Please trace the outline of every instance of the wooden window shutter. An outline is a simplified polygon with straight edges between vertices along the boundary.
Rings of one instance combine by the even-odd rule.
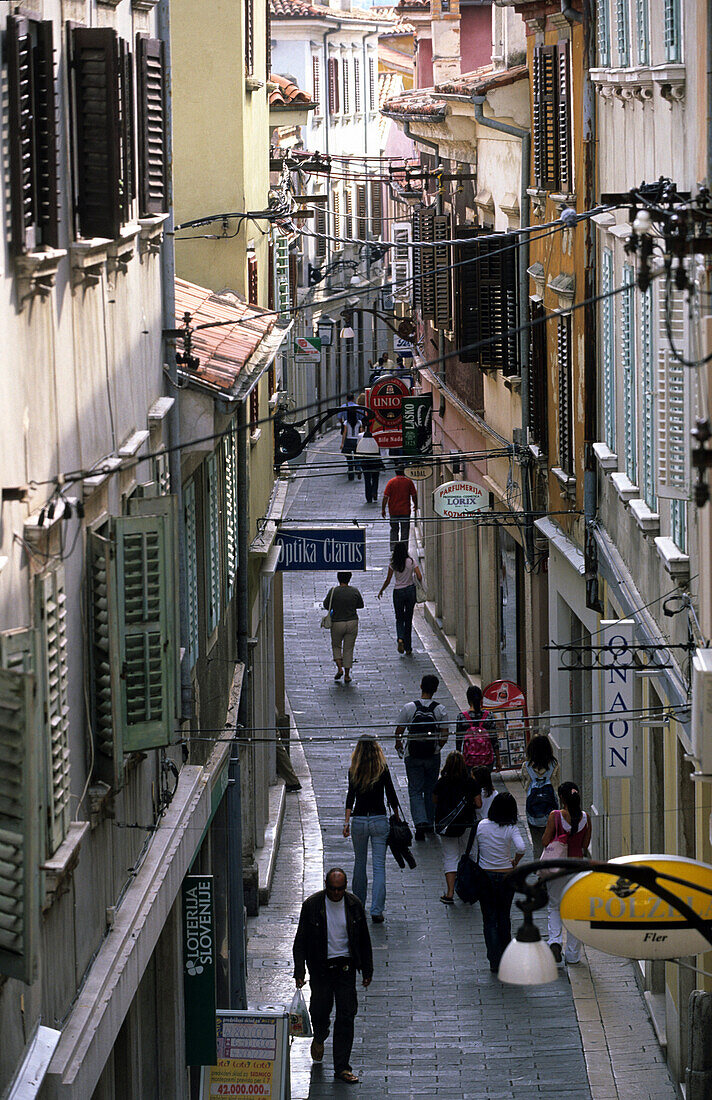
[[[289,273],[289,239],[279,233],[275,238],[273,250],[273,272],[274,278],[273,307],[278,311],[280,320],[288,320],[291,307]]]
[[[39,925],[38,866],[40,859],[39,777],[42,765],[36,756],[36,732],[35,675],[28,672],[0,669],[0,747],[4,778],[0,786],[0,973],[29,984],[35,979]]]
[[[682,58],[681,41],[681,21],[680,0],[663,0],[664,43],[667,61],[679,62]]]
[[[529,428],[531,441],[538,445],[544,454],[548,454],[548,368],[546,350],[546,313],[542,300],[530,300],[530,385]]]
[[[656,511],[655,482],[655,427],[654,423],[655,393],[653,335],[653,296],[652,287],[640,294],[640,342],[642,366],[641,382],[642,386],[642,418],[643,434],[641,454],[642,462],[642,486],[644,500],[652,511]]]
[[[357,224],[357,228],[356,237],[362,240],[366,239],[367,225],[367,192],[365,184],[358,184],[356,188]]]
[[[361,114],[362,108],[362,93],[360,67],[360,61],[358,58],[354,58],[354,106],[356,115]]]
[[[476,266],[477,308],[479,319],[479,340],[482,344],[476,359],[482,369],[501,369],[508,376],[519,372],[519,336],[514,331],[518,326],[517,234],[488,235],[476,244],[479,257]]]
[[[616,452],[615,393],[615,354],[614,309],[613,300],[610,296],[613,285],[613,252],[607,248],[603,250],[601,269],[601,292],[603,296],[601,302],[603,377],[603,417],[604,441],[612,452]]]
[[[247,263],[248,303],[252,305],[258,305],[259,288],[258,269],[258,264],[257,257],[253,254],[248,254]]]
[[[164,42],[139,35],[137,39],[138,81],[139,157],[140,188],[139,193],[139,208],[141,216],[148,216],[168,211],[167,175],[166,95],[165,78]]]
[[[171,489],[170,466],[169,455],[165,452],[158,452],[153,459],[153,478],[159,496],[170,495]]]
[[[315,226],[315,253],[317,258],[325,258],[327,250],[327,243],[326,239],[327,231],[327,218],[326,211],[323,204],[319,204],[316,209]]]
[[[413,298],[413,308],[422,315],[422,250],[420,243],[422,239],[422,211],[414,210],[412,214],[412,230],[411,237],[414,247],[410,249],[412,260]]]
[[[598,54],[598,62],[601,67],[608,67],[610,64],[610,29],[609,8],[610,0],[597,0],[596,5],[596,22]]]
[[[227,432],[223,439],[223,462],[225,474],[225,510],[226,588],[229,600],[232,596],[234,589],[238,564],[238,506],[237,483],[238,474],[237,463],[237,457],[236,422],[233,422],[233,430]]]
[[[266,0],[265,7],[265,71],[266,79],[270,79],[272,67],[272,48],[271,25],[271,5],[270,0]]]
[[[245,70],[246,75],[251,75],[254,71],[254,0],[244,0],[244,33],[245,37],[244,48]]]
[[[628,67],[630,64],[630,36],[629,13],[629,0],[615,0],[616,6],[617,43],[618,51],[618,67]]]
[[[449,214],[435,216],[433,220],[433,233],[436,244],[434,251],[434,293],[435,297],[434,318],[434,325],[438,328],[450,328],[452,323],[451,264],[451,247],[447,244],[436,245],[438,241],[446,241],[451,239],[451,218]]]
[[[115,715],[114,701],[119,699],[121,671],[119,660],[115,549],[112,539],[90,530],[87,534],[88,566],[89,660],[91,672],[90,679],[91,722],[96,749],[95,758],[95,771],[98,778],[104,780],[116,791],[123,786],[123,755],[122,728]]]
[[[341,235],[341,222],[340,199],[340,193],[337,187],[332,193],[333,228],[332,234],[335,238],[339,238]]]
[[[319,109],[321,105],[321,96],[320,59],[318,55],[313,55],[312,60],[313,90],[312,97],[313,101],[316,105],[316,114],[320,113]]]
[[[623,389],[623,425],[625,472],[631,482],[637,483],[637,426],[636,387],[633,332],[634,314],[634,279],[632,266],[627,264],[623,268],[623,283],[626,288],[621,295],[620,335]]]
[[[32,42],[29,19],[9,17],[7,23],[6,43],[9,108],[9,154],[12,238],[13,252],[19,254],[33,250],[37,243],[37,179],[34,122],[34,74]]]
[[[649,19],[648,0],[635,0],[636,16],[637,63],[643,65],[647,65],[649,61],[650,38],[649,27]]]
[[[556,104],[557,98],[557,45],[536,46],[533,55],[533,109],[534,131],[534,161],[535,181],[537,186],[544,189],[555,190],[558,184],[557,141],[558,124]]]
[[[195,484],[192,479],[184,487],[183,493],[186,565],[186,597],[188,617],[188,638],[190,667],[194,667],[199,655],[199,608],[198,585],[197,534],[197,523],[195,489]]]
[[[573,449],[573,430],[571,360],[571,316],[559,316],[557,331],[558,395],[559,400],[558,415],[558,438],[559,464],[568,476],[574,476]]]
[[[431,247],[421,247],[421,315],[424,320],[434,320],[435,316],[435,250]],[[421,210],[421,240],[428,243],[434,241],[434,226],[435,212],[433,208]]]
[[[221,614],[220,523],[220,489],[216,454],[212,453],[206,461],[206,504],[207,522],[206,526],[207,544],[207,565],[208,627],[210,635],[218,627]],[[254,430],[257,424],[258,417],[255,417],[251,400],[251,429]],[[256,386],[252,393],[258,392]]]
[[[391,252],[391,269],[392,295],[395,300],[400,301],[410,302],[412,297],[412,250],[410,246],[412,231],[412,224],[407,221],[392,222],[392,236],[394,247]]]
[[[349,114],[350,110],[350,95],[349,72],[349,62],[347,58],[343,58],[342,63],[343,102],[343,114]]]
[[[345,207],[344,230],[344,238],[349,239],[354,238],[353,209],[353,195],[352,186],[347,182],[345,186]]]
[[[657,477],[657,495],[663,499],[689,498],[691,488],[690,453],[690,432],[692,425],[691,397],[693,372],[675,358],[668,338],[666,318],[666,301],[669,315],[669,326],[673,344],[677,352],[688,358],[684,294],[662,285],[659,292],[659,323],[658,327],[656,449],[658,458]]]
[[[454,276],[457,288],[456,301],[456,336],[460,360],[465,363],[474,363],[478,361],[479,351],[473,347],[480,339],[479,317],[477,300],[478,256],[477,245],[474,239],[481,231],[477,225],[457,225],[454,230],[454,236],[460,243],[454,247]]]
[[[557,45],[557,139],[558,185],[559,192],[571,192],[573,188],[573,179],[571,159],[570,108],[569,75],[569,42],[562,42]]]
[[[69,721],[67,629],[66,620],[66,597],[63,566],[35,578],[35,614],[40,658],[37,669],[44,683],[42,714],[44,741],[43,747],[46,759],[48,852],[53,855],[64,839],[70,822]]]
[[[369,89],[369,110],[372,112],[377,109],[376,81],[376,76],[375,61],[373,57],[369,57],[368,63]]]
[[[59,186],[58,163],[58,112],[54,62],[53,27],[51,20],[37,23],[37,41],[34,52],[36,157],[37,183],[36,187],[38,207],[37,218],[41,231],[42,245],[57,247],[59,243]]]
[[[119,52],[116,34],[111,28],[72,27],[70,31],[71,62],[73,79],[71,85],[75,123],[77,185],[77,218],[79,235],[86,238],[99,237],[113,239],[117,237],[121,226],[121,182],[122,166],[119,100]]]
[[[120,196],[122,221],[127,223],[131,218],[133,200],[136,196],[136,181],[134,148],[135,144],[134,119],[135,117],[134,102],[133,58],[125,41],[119,39],[119,69],[120,91],[119,99],[120,113],[121,149],[122,171]]]
[[[372,180],[370,184],[371,198],[371,232],[374,237],[379,238],[383,235],[383,197],[382,184],[380,180]]]
[[[329,58],[327,64],[328,100],[328,110],[330,115],[338,114],[339,109],[339,93],[338,70],[338,62],[336,58]]]

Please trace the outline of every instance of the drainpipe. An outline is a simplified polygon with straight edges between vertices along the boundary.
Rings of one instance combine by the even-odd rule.
[[[410,126],[410,122],[406,121],[404,127],[404,133],[415,142],[429,147],[435,151],[437,162],[437,168],[442,167],[442,160],[439,145],[435,142],[413,134]],[[438,329],[438,369],[437,373],[439,381],[445,385],[445,369],[444,365],[445,347],[444,335],[440,329]],[[443,213],[443,207],[442,194],[439,192],[436,199],[436,210],[439,215]]]
[[[596,292],[596,261],[594,224],[591,218],[585,218],[582,227],[584,238],[584,300],[588,303],[584,308],[584,331],[591,336],[584,341],[583,363],[584,377],[584,516],[586,531],[585,546],[589,550],[585,555],[587,594],[587,606],[593,609],[600,609],[597,585],[598,568],[592,529],[597,510],[597,474],[593,445],[597,437],[596,305],[593,300]],[[592,210],[596,202],[595,99],[590,74],[590,66],[595,63],[595,44],[592,32],[590,0],[583,0],[583,76],[582,81],[584,210]]]

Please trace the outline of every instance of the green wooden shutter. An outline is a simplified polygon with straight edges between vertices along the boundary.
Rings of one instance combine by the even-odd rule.
[[[687,501],[680,499],[671,499],[670,504],[671,526],[671,537],[678,548],[683,552],[687,552]]]
[[[291,304],[290,297],[289,263],[289,238],[277,233],[274,242],[274,305],[279,314],[280,320],[288,321],[290,317]],[[339,230],[337,226],[334,235],[339,237]]]
[[[207,500],[206,498],[207,528],[206,532],[208,542],[206,559],[208,567],[207,571],[208,601],[208,629],[211,634],[219,624],[221,612],[220,525],[220,489],[218,480],[217,457],[214,452],[208,459],[206,465],[207,476],[206,480]]]
[[[48,851],[52,855],[64,840],[70,821],[69,714],[68,691],[68,657],[66,619],[66,597],[63,566],[35,578],[35,607],[40,657],[38,670],[44,682],[43,705],[44,751],[46,762],[45,770],[47,794],[48,836]]]
[[[690,445],[690,432],[692,425],[691,395],[693,372],[674,357],[668,339],[666,319],[666,300],[669,292],[669,327],[674,346],[682,355],[687,355],[686,325],[684,296],[681,292],[661,287],[659,293],[659,325],[658,329],[656,451],[658,461],[657,472],[657,495],[662,498],[688,498],[691,490]]]
[[[626,288],[621,295],[620,329],[623,390],[623,423],[625,472],[632,483],[637,483],[637,419],[633,329],[634,315],[634,279],[632,265],[626,264],[623,268],[623,283]]]
[[[636,30],[637,52],[637,62],[641,65],[647,65],[649,62],[649,21],[648,0],[636,0]]]
[[[679,0],[663,0],[664,42],[667,61],[678,62],[682,60],[681,37],[681,13]]]
[[[228,600],[232,597],[235,583],[238,564],[238,511],[237,478],[236,425],[235,430],[228,432],[223,439],[223,454],[225,474],[225,536],[226,558],[226,573]]]
[[[35,678],[31,673],[4,670],[0,671],[0,765],[2,769],[0,788],[0,973],[29,984],[35,979],[39,913],[40,816],[37,812],[40,768],[36,757]]]
[[[655,427],[654,423],[655,391],[653,348],[653,301],[652,288],[649,287],[640,297],[641,320],[640,328],[641,340],[642,374],[642,425],[643,429],[642,452],[642,486],[644,499],[650,509],[655,512],[657,506],[655,492]]]
[[[608,67],[610,64],[610,30],[609,7],[610,0],[597,0],[596,7],[597,33],[598,57],[598,62],[601,67]]]
[[[198,586],[197,543],[197,527],[195,489],[194,481],[190,480],[185,486],[183,492],[186,547],[186,572],[189,645],[189,655],[190,665],[192,668],[199,656],[199,609]]]
[[[613,299],[609,296],[612,289],[613,277],[613,255],[611,250],[607,248],[603,250],[601,272],[601,292],[604,296],[601,301],[602,329],[603,385],[603,415],[604,439],[606,444],[612,452],[616,452],[615,411],[615,385],[614,324]]]
[[[114,700],[119,700],[120,680],[117,598],[115,576],[115,548],[111,539],[89,530],[87,537],[88,554],[89,658],[91,673],[91,718],[95,747],[95,773],[117,791],[123,786],[123,752],[122,725],[117,720],[118,707],[114,708]]]
[[[628,67],[630,64],[630,36],[629,13],[629,0],[615,0],[616,4],[616,19],[617,35],[618,57],[618,67]]]

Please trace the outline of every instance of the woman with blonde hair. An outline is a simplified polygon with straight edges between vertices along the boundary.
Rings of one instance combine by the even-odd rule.
[[[354,850],[353,891],[365,907],[368,887],[367,876],[367,861],[369,838],[371,844],[373,881],[370,913],[373,923],[383,923],[386,892],[385,873],[385,859],[389,825],[385,804],[386,799],[394,815],[398,816],[399,804],[382,748],[373,735],[365,734],[360,737],[352,756],[348,775],[349,781],[345,812],[344,837],[351,835]]]

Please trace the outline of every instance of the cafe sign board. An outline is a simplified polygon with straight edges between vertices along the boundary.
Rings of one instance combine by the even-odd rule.
[[[455,519],[465,517],[481,511],[489,506],[489,493],[480,486],[468,481],[450,481],[439,486],[433,493],[433,507],[436,514],[444,518],[451,518]]]
[[[609,873],[587,871],[574,877],[566,886],[562,895],[560,911],[563,924],[583,943],[613,955],[635,959],[669,959],[709,951],[710,944],[673,906],[641,886],[624,878],[626,865],[651,867],[660,873],[669,874],[685,881],[685,886],[661,878],[658,883],[686,903],[705,921],[712,922],[712,894],[700,890],[712,891],[712,866],[688,858],[666,855],[622,856],[610,861],[622,867],[619,880]]]

